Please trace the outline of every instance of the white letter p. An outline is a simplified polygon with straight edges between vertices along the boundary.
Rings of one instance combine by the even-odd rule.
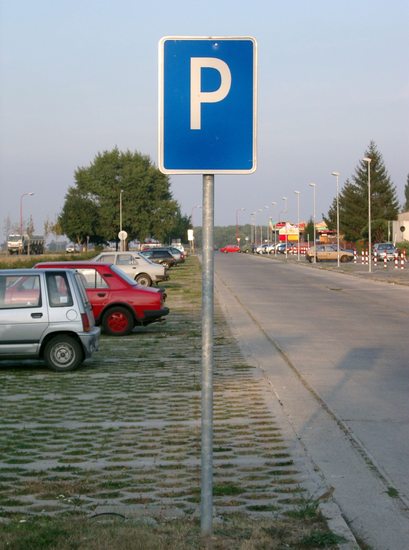
[[[221,101],[228,95],[231,85],[231,75],[229,67],[223,60],[216,58],[197,57],[191,59],[191,73],[190,90],[191,94],[190,101],[190,127],[192,130],[201,129],[201,103],[213,103]],[[211,68],[215,69],[220,73],[221,79],[220,87],[217,90],[209,92],[201,92],[201,68]]]

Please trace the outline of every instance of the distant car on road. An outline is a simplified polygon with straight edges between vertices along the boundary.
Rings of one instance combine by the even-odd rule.
[[[221,252],[226,254],[227,253],[240,253],[241,251],[240,247],[237,245],[227,245],[219,249],[220,251]]]
[[[140,325],[145,326],[151,323],[162,320],[169,312],[169,308],[164,306],[165,296],[163,289],[142,287],[124,273],[115,265],[96,262],[78,261],[69,261],[67,262],[46,262],[35,264],[34,268],[59,268],[63,267],[77,270],[82,277],[88,298],[91,304],[97,325],[101,325],[104,332],[111,335],[118,336],[129,334],[135,326]]]
[[[139,284],[143,286],[150,286],[169,279],[165,265],[159,265],[151,261],[143,255],[137,252],[102,252],[91,260],[100,263],[114,264]]]
[[[330,261],[337,260],[338,255],[337,246],[333,244],[320,244],[309,248],[306,253],[306,258],[310,263],[313,262],[314,256],[316,256],[316,261]],[[353,260],[354,254],[352,250],[340,248],[339,253],[340,261],[343,263],[348,262]]]
[[[383,243],[375,243],[372,248],[372,253],[373,257],[376,253],[377,259],[378,259],[383,261],[386,256],[387,261],[391,261],[395,259],[395,254],[397,254],[398,250],[393,243],[389,242]]]
[[[15,269],[11,270],[0,270],[0,359],[43,359],[51,370],[59,372],[71,371],[77,367],[98,349],[100,330],[95,324],[93,312],[79,274],[69,269],[36,270],[30,269]]]
[[[257,246],[255,251],[259,254],[270,254],[274,253],[274,244],[270,244],[264,243],[264,244]]]

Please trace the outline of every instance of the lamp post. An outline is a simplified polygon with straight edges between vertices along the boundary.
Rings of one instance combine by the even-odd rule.
[[[245,208],[238,208],[240,209],[236,209],[236,241],[239,246],[239,244],[240,240],[238,227],[239,223],[239,212],[244,212],[245,210]]]
[[[23,235],[23,198],[26,196],[33,196],[34,194],[34,192],[26,192],[28,193],[23,193],[20,197],[20,232],[21,238]]]
[[[122,235],[122,227],[123,223],[122,216],[122,201],[123,189],[121,189],[120,192],[120,232]],[[122,238],[120,240],[120,251],[123,252],[124,250],[124,242]]]
[[[300,261],[300,232],[299,228],[300,222],[300,191],[295,190],[294,193],[296,194],[297,200],[297,223],[298,235],[297,254],[297,261]]]
[[[309,182],[309,186],[313,188],[313,237],[314,243],[313,245],[315,248],[316,244],[316,184],[312,182],[310,184]],[[314,252],[313,263],[316,263],[316,250],[314,247]]]
[[[255,246],[256,242],[255,244],[256,235],[255,232],[256,216],[256,212],[254,211],[250,213],[251,235],[251,240],[253,252],[254,252]]]
[[[284,205],[282,210],[280,211],[279,216],[280,220],[279,221],[281,220],[281,214],[283,214],[287,212],[287,197],[282,197],[283,202],[284,200]],[[284,226],[285,234],[285,257],[287,260],[287,232],[286,221],[285,223],[285,228]]]
[[[371,250],[372,246],[371,229],[371,179],[370,164],[373,159],[366,157],[362,159],[367,163],[368,183],[368,268],[369,274],[371,271]]]
[[[194,236],[193,231],[194,227],[193,220],[193,214],[195,209],[197,208],[198,209],[203,207],[200,205],[195,205],[192,207],[191,216],[192,234],[193,240],[192,238],[191,245],[191,250],[193,255],[194,253]]]
[[[334,170],[331,174],[336,177],[336,212],[337,234],[337,266],[339,269],[340,265],[340,238],[339,231],[340,233],[339,224],[339,179],[340,173]]]
[[[274,228],[274,253],[276,252],[275,248],[276,244],[276,226],[274,222],[272,229],[273,232],[273,226]],[[272,200],[271,204],[273,208],[277,205],[277,202],[273,201]]]

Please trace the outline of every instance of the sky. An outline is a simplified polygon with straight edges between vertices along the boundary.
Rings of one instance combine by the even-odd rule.
[[[314,189],[308,183],[315,182],[316,217],[326,214],[336,194],[336,179],[330,172],[339,171],[339,189],[354,173],[371,140],[376,143],[402,205],[409,166],[409,0],[285,0],[254,0],[250,2],[231,0],[157,0],[153,2],[130,0],[0,0],[0,239],[4,239],[4,227],[7,216],[14,223],[32,216],[36,233],[42,233],[45,220],[55,221],[63,206],[65,194],[73,183],[76,168],[89,166],[98,153],[114,149],[138,151],[158,163],[158,43],[163,36],[252,36],[257,40],[258,66],[257,171],[250,175],[215,175],[214,225],[245,224],[256,218],[257,224],[267,223],[269,217],[297,222],[297,203],[301,220],[312,218]],[[170,175],[171,190],[184,215],[193,216],[193,225],[201,225],[202,175]]]

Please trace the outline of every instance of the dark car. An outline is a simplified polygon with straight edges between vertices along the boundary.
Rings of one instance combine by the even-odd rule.
[[[163,305],[166,297],[162,289],[140,286],[115,265],[95,262],[77,261],[70,262],[45,262],[36,264],[35,268],[59,268],[63,267],[74,269],[80,273],[90,302],[97,325],[101,325],[104,332],[117,336],[129,334],[136,325],[146,326],[151,323],[162,320],[169,313],[169,309]]]
[[[161,264],[168,268],[170,268],[176,265],[176,259],[172,255],[169,250],[160,248],[153,248],[149,249],[141,250],[141,256],[142,255],[155,263]]]
[[[156,251],[168,251],[176,261],[176,265],[185,262],[185,254],[181,251],[175,247],[170,246],[168,247],[157,247],[153,248],[145,247],[143,251],[144,252],[151,251],[149,250]]]

